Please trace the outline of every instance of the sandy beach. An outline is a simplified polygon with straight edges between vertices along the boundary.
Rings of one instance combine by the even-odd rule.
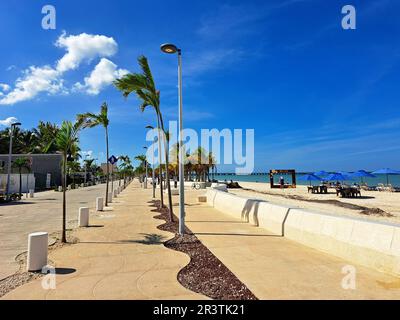
[[[361,191],[361,197],[355,198],[343,198],[336,196],[335,189],[328,189],[328,194],[313,194],[307,192],[307,186],[299,185],[294,189],[271,189],[269,183],[251,182],[245,182],[239,181],[238,183],[244,189],[228,189],[231,193],[248,197],[258,198],[269,201],[273,203],[309,209],[318,212],[340,214],[394,223],[400,223],[400,193],[371,191]],[[374,209],[378,208],[386,212],[374,215],[372,210],[365,210],[365,208]]]

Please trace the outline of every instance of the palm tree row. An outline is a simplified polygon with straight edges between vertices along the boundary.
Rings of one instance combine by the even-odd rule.
[[[212,153],[213,152],[207,152],[203,147],[199,147],[191,154],[187,153],[184,155],[185,173],[185,179],[190,181],[194,180],[199,181],[208,181],[214,179],[214,174],[216,170],[216,161]],[[170,168],[174,175],[178,176],[179,150],[178,144],[174,144],[171,148],[170,152],[170,156],[172,160]],[[211,170],[211,176],[209,175]]]
[[[166,131],[165,131],[163,119],[160,107],[160,92],[156,87],[146,56],[139,56],[138,61],[142,73],[129,73],[121,78],[114,81],[114,84],[118,90],[122,92],[123,95],[126,99],[131,93],[135,93],[140,102],[139,108],[143,113],[147,107],[151,107],[154,109],[156,116],[156,120],[158,132],[159,150],[159,163],[162,164],[161,155],[161,141],[163,142],[165,154],[165,162],[167,169],[169,164],[169,157],[168,153],[167,140],[165,136]],[[169,209],[170,215],[170,220],[173,221],[173,209],[171,191],[169,174],[169,170],[165,170],[165,175],[168,192]],[[160,194],[161,206],[164,207],[163,194],[163,185],[162,181],[163,177],[160,165],[160,171],[159,175],[160,181]]]
[[[56,135],[59,129],[57,125],[47,122],[40,121],[37,127],[30,130],[22,130],[18,127],[14,128],[13,139],[13,152],[18,154],[39,153],[53,153],[57,151],[54,143],[51,143]],[[0,131],[0,154],[7,154],[9,147],[9,129],[7,128]]]

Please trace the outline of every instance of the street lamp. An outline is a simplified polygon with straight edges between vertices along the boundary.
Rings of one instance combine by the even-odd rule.
[[[144,189],[147,189],[147,178],[148,174],[147,169],[147,155],[145,155],[145,178],[144,185]],[[146,146],[142,147],[147,151],[148,148]]]
[[[154,137],[154,140],[152,146],[152,184],[153,194],[153,198],[155,198],[155,187],[156,189],[155,180],[154,161],[154,144],[156,141],[156,137]],[[144,128],[152,130],[155,128],[153,126],[149,125]]]
[[[184,219],[185,219],[184,204],[184,175],[183,138],[183,129],[182,106],[182,68],[181,49],[172,44],[161,44],[161,51],[168,54],[178,54],[178,86],[179,108],[179,136],[178,140],[179,146],[179,162],[178,166],[179,170],[179,218],[179,234],[184,235],[185,224]]]
[[[8,165],[7,180],[6,191],[6,195],[8,201],[9,199],[10,181],[11,173],[12,151],[13,135],[15,127],[19,126],[22,124],[19,122],[15,122],[17,123],[12,123],[10,127],[10,137],[9,148]]]

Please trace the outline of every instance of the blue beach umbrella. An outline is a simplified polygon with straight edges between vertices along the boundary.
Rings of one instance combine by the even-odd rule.
[[[386,176],[386,180],[388,185],[389,183],[389,175],[400,175],[400,171],[388,168],[384,168],[377,170],[371,173],[374,174],[385,174]]]
[[[325,176],[329,175],[329,173],[323,170],[317,172],[315,172],[314,175],[317,176]]]
[[[369,177],[373,178],[376,177],[376,176],[364,170],[359,170],[355,172],[350,174],[352,178],[353,177],[360,177],[361,179],[361,183],[363,183],[363,178],[365,177]]]
[[[305,181],[309,181],[311,186],[311,181],[319,181],[323,180],[319,177],[313,174],[308,174],[301,176],[297,179],[300,180]]]
[[[343,171],[341,171],[337,172],[346,178],[345,180],[352,180],[351,173]]]
[[[343,175],[340,173],[334,173],[329,175],[327,176],[329,177],[324,178],[324,180],[331,181],[343,181],[348,179],[348,177]]]

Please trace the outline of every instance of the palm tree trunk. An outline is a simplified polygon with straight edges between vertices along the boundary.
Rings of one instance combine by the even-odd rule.
[[[159,155],[159,170],[160,188],[160,194],[161,208],[163,208],[164,207],[163,190],[162,168],[161,147],[161,143],[160,124],[160,116],[157,112],[157,121],[158,137]]]
[[[62,237],[61,241],[62,243],[66,243],[66,166],[67,158],[66,154],[64,154],[63,159],[62,182],[63,196],[63,208],[62,227]]]
[[[105,129],[106,147],[106,186],[105,203],[106,208],[108,205],[108,200],[109,182],[109,167],[108,163],[109,155],[109,151],[108,134],[108,128],[106,125]]]
[[[165,138],[164,142],[165,150],[166,170],[166,178],[168,194],[169,207],[170,215],[170,221],[173,222],[173,208],[171,190],[169,175],[169,171],[168,169],[169,167],[168,144]],[[161,114],[160,115],[160,120],[163,133],[165,133],[163,121]]]

